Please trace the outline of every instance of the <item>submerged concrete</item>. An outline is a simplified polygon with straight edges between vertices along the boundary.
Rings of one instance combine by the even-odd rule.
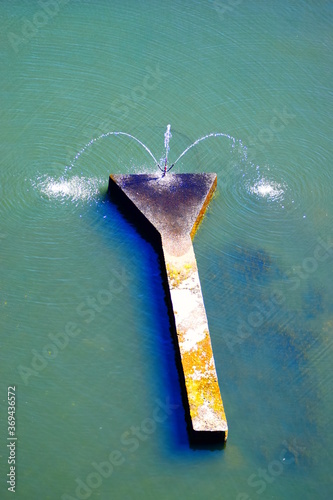
[[[192,243],[192,239],[216,187],[217,179],[216,174],[168,174],[164,177],[153,175],[111,175],[109,182],[109,194],[122,194],[135,206],[158,232],[161,239],[181,361],[192,428],[194,434],[227,438],[228,428],[217,376],[197,266]]]

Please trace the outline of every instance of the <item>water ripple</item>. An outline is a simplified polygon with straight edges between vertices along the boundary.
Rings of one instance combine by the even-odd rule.
[[[70,200],[73,202],[77,202],[80,200],[95,200],[101,189],[105,184],[105,179],[101,178],[94,178],[80,177],[76,175],[68,179],[62,177],[58,179],[49,176],[44,179],[39,178],[37,183],[33,183],[34,187],[38,188],[43,195],[50,199],[55,198],[63,202]]]

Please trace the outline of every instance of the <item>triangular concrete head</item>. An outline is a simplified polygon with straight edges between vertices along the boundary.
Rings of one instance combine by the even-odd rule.
[[[163,238],[176,240],[185,236],[193,235],[216,187],[217,177],[215,173],[189,174],[168,174],[164,177],[150,174],[124,175],[110,175],[110,190],[112,188],[111,183],[115,183],[140,211],[160,233]]]

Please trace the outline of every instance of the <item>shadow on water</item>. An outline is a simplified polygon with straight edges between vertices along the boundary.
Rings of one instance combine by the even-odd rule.
[[[309,451],[321,437],[317,424],[318,410],[322,406],[316,367],[311,365],[310,354],[320,343],[320,315],[325,309],[323,305],[325,291],[308,282],[305,292],[299,289],[297,293],[301,301],[301,308],[295,310],[287,299],[288,295],[271,310],[267,306],[273,291],[280,288],[284,274],[276,259],[265,250],[238,243],[224,248],[222,252],[213,252],[205,256],[204,263],[206,277],[210,287],[208,309],[212,311],[216,328],[212,328],[213,336],[213,347],[218,366],[222,366],[228,404],[236,407],[246,421],[267,423],[275,422],[274,432],[279,434],[288,443],[287,454],[293,454],[292,444],[295,439],[301,445],[296,459],[309,463],[311,459]],[[264,443],[259,448],[259,454],[265,455],[265,460],[271,459],[272,444]]]
[[[161,402],[167,398],[177,409],[170,414],[167,424],[171,424],[173,436],[165,437],[168,442],[176,440],[172,437],[177,434],[177,446],[188,446],[188,440],[186,429],[178,374],[175,362],[175,349],[170,337],[170,321],[166,302],[165,291],[162,278],[160,247],[160,237],[156,230],[148,226],[148,221],[140,214],[129,217],[122,203],[118,203],[114,198],[111,202],[109,193],[105,192],[101,196],[100,201],[97,205],[97,214],[95,208],[92,214],[93,218],[97,217],[97,221],[106,220],[106,231],[99,232],[98,238],[111,243],[114,247],[113,228],[116,220],[121,229],[120,239],[123,235],[129,242],[123,246],[127,250],[123,254],[124,263],[129,259],[129,264],[134,270],[134,275],[140,278],[144,277],[144,281],[149,281],[149,286],[143,290],[142,304],[138,304],[138,308],[147,310],[152,327],[149,332],[138,331],[138,336],[150,335],[153,330],[154,337],[149,339],[150,351],[147,355],[151,358],[146,361],[151,364],[149,370],[153,385],[157,390]],[[135,298],[135,304],[139,300]]]
[[[151,376],[155,379],[153,384],[158,386],[163,401],[163,396],[169,399],[177,408],[170,416],[171,427],[168,431],[173,434],[167,438],[169,447],[174,442],[173,448],[178,451],[191,449],[220,450],[224,448],[224,433],[215,434],[213,439],[211,433],[197,433],[193,432],[186,393],[185,384],[172,306],[160,236],[158,232],[130,200],[124,199],[124,195],[117,189],[111,193],[107,192],[102,194],[99,202],[92,215],[100,220],[109,221],[110,228],[116,219],[122,226],[122,232],[130,241],[136,234],[134,252],[143,253],[145,257],[136,264],[140,266],[140,276],[147,276],[148,285],[144,295],[142,307],[147,308],[150,315],[149,319],[154,325],[154,337],[151,341],[152,348],[151,355],[153,359]],[[111,229],[108,237],[107,230],[97,236],[107,240],[112,238]],[[133,260],[130,265],[136,265]]]
[[[311,320],[317,318],[318,314],[323,313],[325,309],[324,304],[325,299],[326,295],[323,287],[319,287],[316,285],[310,282],[307,286],[306,290],[302,294],[302,307],[305,313],[307,319]]]

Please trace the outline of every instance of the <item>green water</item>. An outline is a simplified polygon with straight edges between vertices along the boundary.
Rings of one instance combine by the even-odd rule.
[[[30,0],[0,1],[1,112],[0,133],[1,354],[0,498],[12,498],[5,480],[8,473],[7,386],[16,386],[16,498],[21,500],[50,499],[236,499],[332,499],[332,358],[333,354],[332,257],[332,238],[331,116],[332,112],[332,1],[188,1],[56,1],[43,4]],[[111,136],[96,142],[71,165],[73,158],[91,139],[109,131],[125,131],[141,139],[159,160],[163,155],[165,125],[171,123],[170,163],[197,138],[212,132],[223,132],[235,138],[208,139],[190,150],[174,167],[174,172],[217,172],[219,187],[194,241],[218,374],[229,426],[229,440],[224,450],[194,449],[189,445],[158,259],[153,249],[120,214],[106,196],[108,173],[155,172],[156,166],[145,150],[129,138]]]

